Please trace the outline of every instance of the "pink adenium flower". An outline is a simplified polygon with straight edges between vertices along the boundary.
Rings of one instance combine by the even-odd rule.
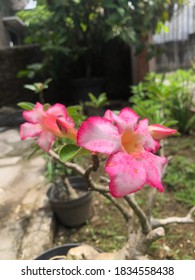
[[[68,114],[65,106],[61,104],[55,104],[45,111],[42,104],[41,105],[38,101],[35,106],[32,110],[23,112],[23,118],[28,122],[26,122],[20,126],[20,136],[22,140],[29,138],[37,138],[37,143],[41,148],[47,152],[49,151],[53,143],[57,137],[67,137],[76,140],[77,131],[74,127],[74,123],[72,119]],[[63,124],[63,132],[57,124],[58,121]]]
[[[132,110],[128,108],[125,108],[117,115],[108,109],[103,117],[94,116],[89,118],[83,123],[78,131],[77,140],[78,145],[83,147],[91,151],[96,152],[104,153],[109,155],[105,168],[110,177],[110,183],[109,185],[111,194],[115,197],[122,197],[128,194],[136,192],[141,189],[147,184],[158,189],[161,193],[164,189],[164,188],[161,182],[162,172],[167,162],[167,158],[154,155],[160,145],[158,140],[164,137],[175,133],[176,131],[165,127],[156,125],[148,126],[148,119],[139,120],[139,116]]]
[[[177,131],[178,130],[168,128],[164,126],[157,124],[153,124],[148,127],[150,132],[150,133],[155,140],[162,140],[160,139],[166,138],[166,137],[176,133]]]

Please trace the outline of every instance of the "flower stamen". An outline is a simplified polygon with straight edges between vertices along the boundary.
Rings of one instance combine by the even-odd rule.
[[[121,138],[121,143],[125,151],[129,154],[137,153],[141,152],[143,146],[142,137],[140,135],[129,129],[127,129],[123,134]]]

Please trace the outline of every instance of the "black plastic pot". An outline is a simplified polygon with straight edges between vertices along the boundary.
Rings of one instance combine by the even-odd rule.
[[[70,200],[63,201],[56,198],[54,194],[54,186],[51,187],[48,192],[48,196],[51,207],[61,224],[67,227],[74,227],[79,226],[83,224],[91,217],[92,213],[92,194],[88,189],[87,183],[85,179],[83,177],[79,176],[71,176],[73,177],[69,177],[69,181],[73,188],[77,190],[81,190],[82,191],[82,195],[78,198]]]
[[[69,250],[72,248],[79,246],[81,244],[73,243],[69,243],[71,244],[60,245],[62,246],[55,247],[46,251],[40,255],[36,258],[34,259],[37,260],[49,260],[54,257],[59,256],[59,258],[56,258],[57,261],[57,259],[59,260],[63,258],[60,258],[60,256],[66,256]]]

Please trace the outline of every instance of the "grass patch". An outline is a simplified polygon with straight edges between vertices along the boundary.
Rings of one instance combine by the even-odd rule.
[[[163,180],[166,185],[167,185],[167,189],[174,192],[174,196],[176,200],[180,202],[185,204],[190,207],[194,205],[195,205],[195,162],[188,158],[183,156],[179,156],[175,155],[172,159],[168,165],[167,168],[165,176]]]

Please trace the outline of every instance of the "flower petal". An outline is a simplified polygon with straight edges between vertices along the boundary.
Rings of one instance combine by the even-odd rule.
[[[56,138],[55,135],[52,134],[52,133],[45,131],[44,132],[43,131],[37,141],[37,143],[41,148],[47,152],[49,151],[52,145]]]
[[[43,105],[38,102],[37,102],[35,106],[32,110],[26,111],[23,112],[23,118],[29,122],[32,123],[40,123],[43,116],[46,114],[44,110]]]
[[[58,118],[56,121],[56,123],[59,129],[64,136],[65,137],[72,138],[70,139],[76,140],[77,132],[77,131],[74,127],[74,125],[70,124],[68,121],[63,118]]]
[[[142,119],[144,120],[140,120],[138,126],[136,130],[136,134],[137,133],[143,136],[144,140],[144,145],[143,143],[144,148],[148,151],[156,152],[157,150],[160,146],[158,142],[153,139],[148,129],[148,119]]]
[[[140,156],[140,164],[145,168],[146,172],[146,183],[151,186],[157,188],[160,192],[164,191],[164,188],[161,182],[162,172],[168,160],[164,157],[160,157],[153,154],[149,152],[145,151],[146,152],[142,152]]]
[[[127,124],[124,120],[110,110],[106,110],[106,111],[103,117],[108,120],[112,122],[114,124],[115,124],[118,129],[119,134],[121,134],[126,130]]]
[[[178,130],[168,128],[164,126],[157,124],[153,124],[149,126],[148,127],[149,131],[154,140],[160,140],[176,133],[177,131]]]
[[[23,140],[29,138],[33,138],[39,136],[41,134],[42,130],[41,126],[38,124],[33,124],[25,122],[25,123],[20,126],[20,134],[21,140]]]
[[[68,115],[67,111],[65,106],[59,103],[57,103],[47,109],[46,113],[53,116],[57,118],[60,117],[65,117],[65,119]]]
[[[136,113],[136,112],[129,108],[123,108],[119,114],[119,115],[123,120],[129,124],[131,124],[133,126],[138,122],[139,118],[139,117]]]
[[[120,137],[118,133],[118,129],[109,121],[101,117],[91,117],[84,121],[78,131],[77,137],[77,141],[78,145],[83,147],[91,151],[95,152],[99,152],[109,154],[113,153],[121,149]]]
[[[123,108],[119,114],[119,115],[114,114],[112,111],[108,110],[105,112],[104,117],[105,118],[109,120],[113,123],[115,123],[118,128],[119,133],[121,134],[128,128],[132,129],[133,128],[134,128],[137,123],[139,116],[132,110],[128,108]]]
[[[120,152],[115,154],[111,155],[107,161],[105,169],[106,169],[106,171],[110,176],[110,183],[109,185],[111,194],[115,197],[122,197],[128,194],[136,192],[144,187],[144,185],[146,182],[146,172],[144,167],[132,156],[125,153]]]

